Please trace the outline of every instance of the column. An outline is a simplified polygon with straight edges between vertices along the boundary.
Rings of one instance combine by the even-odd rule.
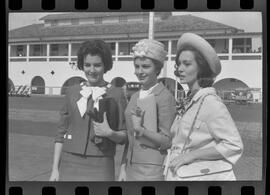
[[[29,55],[30,51],[29,48],[29,44],[27,44],[26,49],[26,56],[28,62],[29,60]]]
[[[229,45],[228,50],[229,56],[229,60],[232,60],[232,54],[233,46],[233,42],[232,38],[229,38]]]
[[[119,45],[119,42],[115,42],[115,61],[118,61]]]
[[[68,43],[68,60],[70,63],[71,59],[71,51],[72,47],[71,49],[71,43]]]
[[[171,61],[172,49],[172,40],[169,40],[168,43],[168,61]]]
[[[50,46],[48,42],[47,44],[47,51],[46,56],[48,62],[49,60],[49,56]]]

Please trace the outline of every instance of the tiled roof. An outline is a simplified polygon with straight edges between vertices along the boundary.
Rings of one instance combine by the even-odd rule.
[[[92,35],[104,35],[121,34],[125,34],[148,33],[148,23],[141,22],[139,23],[126,23],[90,25],[62,26],[46,27],[42,24],[35,24],[16,29],[9,31],[9,37],[14,39],[19,38],[28,38],[51,37],[55,37]],[[240,29],[212,21],[191,15],[183,15],[181,16],[172,16],[165,20],[160,21],[155,23],[155,32],[175,32],[201,30],[209,31],[214,30],[224,30],[229,29],[237,31]]]
[[[74,13],[56,14],[50,14],[45,16],[39,19],[42,20],[51,20],[68,19],[76,19],[85,18],[102,17],[110,17],[114,16],[131,15],[144,15],[149,13],[147,12],[90,12],[86,13],[85,12],[81,13]],[[167,16],[168,12],[156,12],[156,14],[161,15],[166,14]],[[170,15],[172,14],[170,13],[169,13]]]

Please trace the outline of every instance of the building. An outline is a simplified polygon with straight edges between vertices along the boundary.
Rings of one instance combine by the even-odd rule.
[[[145,12],[114,12],[110,13],[69,13],[48,15],[40,19],[43,23],[30,25],[9,31],[8,47],[9,63],[8,71],[10,85],[25,85],[32,86],[32,93],[51,94],[56,95],[63,94],[66,86],[76,83],[85,78],[83,72],[76,69],[76,54],[81,42],[94,38],[99,38],[104,40],[110,44],[112,50],[114,63],[113,69],[109,72],[105,74],[105,79],[110,82],[113,78],[121,76],[128,82],[137,81],[134,73],[132,57],[132,48],[137,41],[148,36],[149,17],[149,13]],[[204,37],[216,50],[221,60],[222,66],[222,73],[216,78],[215,85],[218,89],[227,90],[241,87],[262,88],[262,33],[246,32],[240,29],[191,15],[173,15],[169,12],[156,12],[154,20],[154,38],[164,43],[168,51],[167,61],[160,75],[161,78],[170,78],[175,79],[173,72],[175,63],[176,45],[178,38],[185,32],[194,32]]]

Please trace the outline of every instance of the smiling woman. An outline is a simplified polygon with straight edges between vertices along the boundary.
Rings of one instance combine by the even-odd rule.
[[[126,99],[122,90],[111,85],[105,81],[103,75],[112,68],[112,58],[109,46],[103,40],[91,40],[83,43],[78,51],[78,61],[77,65],[80,70],[84,71],[87,81],[81,83],[70,87],[66,91],[66,96],[64,105],[60,112],[61,117],[58,126],[58,133],[55,142],[55,149],[53,165],[50,181],[56,181],[60,180],[67,181],[111,181],[115,180],[114,165],[114,159],[116,144],[123,144],[126,139],[126,135],[124,119],[124,112],[126,105]],[[105,115],[104,108],[105,102],[108,109]],[[103,109],[103,113],[98,113]]]
[[[163,174],[162,166],[165,155],[164,151],[171,146],[171,139],[169,130],[175,115],[175,99],[162,83],[158,83],[157,77],[161,70],[167,54],[162,43],[154,40],[147,39],[143,39],[136,44],[133,48],[134,54],[134,63],[135,73],[142,87],[141,90],[133,94],[125,112],[126,123],[129,143],[125,146],[120,173],[119,180],[136,181],[141,181],[145,180],[152,181],[158,181],[163,180]],[[150,110],[144,110],[139,102],[146,101],[152,105]],[[149,116],[149,112],[153,121],[148,117],[143,116]],[[153,125],[143,125],[146,124],[150,124],[156,123]]]

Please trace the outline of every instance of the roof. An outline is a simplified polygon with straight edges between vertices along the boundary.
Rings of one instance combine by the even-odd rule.
[[[92,35],[102,35],[125,34],[129,34],[148,33],[148,22],[138,22],[136,23],[128,23],[106,24],[78,25],[62,26],[54,26],[46,27],[42,24],[35,24],[15,29],[9,31],[9,38],[15,39],[18,38],[37,38],[56,37]],[[216,30],[224,30],[229,29],[235,31],[240,31],[237,28],[216,22],[205,19],[191,15],[182,15],[180,16],[171,16],[164,20],[159,21],[155,22],[155,32],[175,32],[192,31],[203,30],[207,31]]]
[[[68,19],[77,19],[86,18],[103,17],[122,16],[127,15],[148,15],[148,12],[90,12],[84,13],[86,12],[80,13],[81,12],[74,13],[73,11],[73,13],[55,14],[50,14],[43,17],[38,20],[51,20]],[[168,12],[156,12],[156,14],[160,15],[164,15],[164,14],[168,15]],[[170,14],[171,16],[171,13]]]

